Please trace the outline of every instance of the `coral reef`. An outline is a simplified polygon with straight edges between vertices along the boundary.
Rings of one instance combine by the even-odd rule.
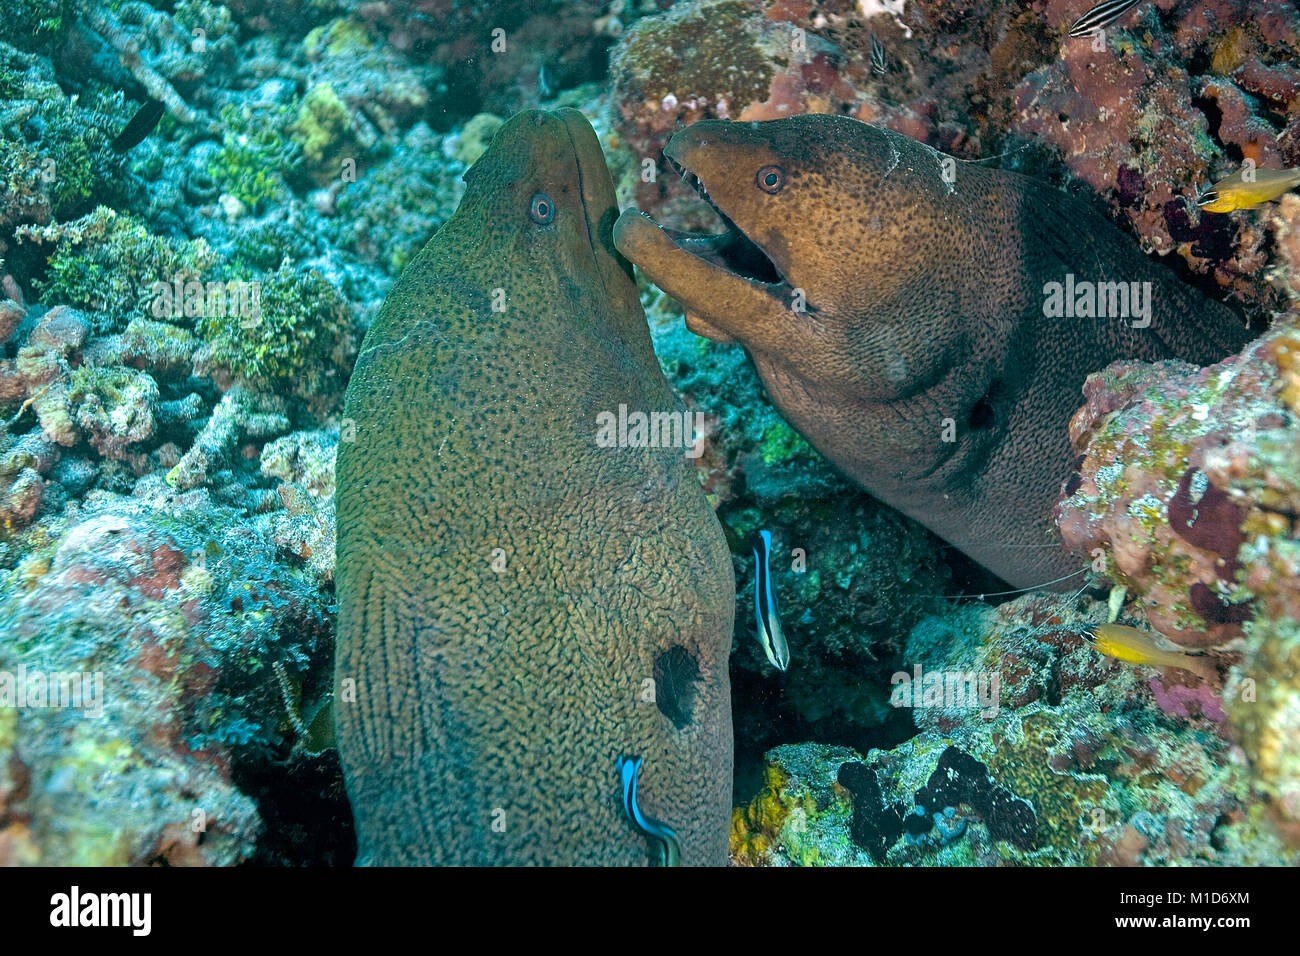
[[[1135,667],[1099,655],[1079,637],[1106,609],[1090,599],[1030,596],[993,608],[976,605],[918,623],[903,655],[900,677],[913,678],[913,665],[939,680],[910,686],[910,708],[920,733],[897,746],[862,752],[819,744],[786,745],[770,751],[759,793],[733,817],[732,860],[743,865],[1159,865],[1201,863],[1248,865],[1275,859],[1293,860],[1254,796],[1252,776],[1231,755],[1232,745],[1213,716],[1165,713],[1158,694]],[[963,697],[948,678],[968,674],[998,675],[1000,694]]]
[[[102,206],[78,220],[41,227],[24,226],[15,231],[19,241],[54,246],[48,254],[47,275],[34,284],[42,300],[76,307],[96,315],[95,332],[119,332],[130,318],[155,315],[156,284],[186,283],[207,275],[217,262],[202,239],[180,243],[150,233],[144,224],[130,215]]]
[[[1178,644],[1213,647],[1240,635],[1242,623],[1254,615],[1293,619],[1300,615],[1300,552],[1293,537],[1291,516],[1300,511],[1300,461],[1293,438],[1300,421],[1300,391],[1294,383],[1300,340],[1292,320],[1283,320],[1239,355],[1203,369],[1181,363],[1117,363],[1090,377],[1085,387],[1086,403],[1071,421],[1071,437],[1081,456],[1058,510],[1058,523],[1066,545],[1096,559],[1096,568],[1139,594],[1152,625]]]
[[[1265,168],[1300,164],[1292,105],[1299,89],[1294,82],[1293,51],[1300,42],[1300,12],[1284,4],[1258,11],[1244,0],[1202,0],[1173,6],[1167,18],[1151,4],[1112,27],[1099,43],[1086,39],[1063,40],[1057,63],[1035,70],[1015,89],[1012,132],[1055,148],[1072,175],[1105,198],[1113,211],[1128,221],[1147,247],[1162,254],[1175,251],[1192,271],[1212,276],[1215,284],[1243,300],[1277,308],[1279,296],[1261,280],[1269,243],[1269,225],[1247,212],[1224,217],[1200,213],[1194,201],[1199,189],[1249,160]],[[1048,23],[1066,23],[1077,10],[1065,0],[1049,0],[1044,11]],[[1126,136],[1107,135],[1114,128],[1130,131]]]
[[[28,706],[0,708],[0,765],[23,785],[5,790],[0,818],[0,861],[58,865],[226,865],[252,857],[261,824],[256,806],[233,779],[237,764],[260,762],[293,746],[295,733],[273,665],[298,676],[327,660],[330,644],[326,606],[319,591],[279,560],[271,544],[241,528],[232,510],[217,507],[202,490],[179,499],[156,478],[130,498],[99,492],[47,530],[47,539],[4,576],[0,607],[6,621],[6,640],[0,647],[0,670],[24,676],[31,701],[44,680],[49,696],[63,673],[84,677],[82,707]]]
[[[212,375],[221,383],[232,379],[265,391],[287,389],[299,397],[312,398],[327,410],[339,401],[357,346],[353,314],[345,298],[316,270],[294,268],[288,261],[259,281],[259,300],[246,314],[206,314],[197,322],[197,331],[206,341],[195,357],[196,371]]]
[[[1220,647],[1238,659],[1230,680],[1226,710],[1278,819],[1294,840],[1300,837],[1300,768],[1284,743],[1295,731],[1300,695],[1295,647],[1300,634],[1300,551],[1294,517],[1300,510],[1300,456],[1295,437],[1300,422],[1300,337],[1292,314],[1238,355],[1203,370],[1173,362],[1154,366],[1118,363],[1088,379],[1085,404],[1071,422],[1071,436],[1082,455],[1057,512],[1063,539],[1076,550],[1094,555],[1094,567],[1135,593],[1150,624],[1179,645]]]
[[[377,164],[354,184],[321,193],[321,204],[336,221],[337,242],[364,262],[376,264],[394,278],[453,212],[463,192],[461,177],[468,165],[485,146],[480,135],[472,135],[469,126],[457,137],[458,145],[469,135],[476,146],[456,149],[459,154],[450,162],[443,153],[452,144],[432,132],[426,124],[418,123],[406,133],[395,156]]]

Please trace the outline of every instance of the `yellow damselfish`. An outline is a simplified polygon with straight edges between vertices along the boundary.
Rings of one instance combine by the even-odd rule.
[[[1135,628],[1117,624],[1102,624],[1084,637],[1098,652],[1128,663],[1159,667],[1171,667],[1186,670],[1208,682],[1218,676],[1212,657],[1191,655],[1182,651],[1166,650],[1156,645],[1153,635]]]
[[[1198,206],[1208,212],[1225,213],[1237,210],[1257,208],[1267,202],[1300,185],[1300,168],[1278,170],[1247,167],[1217,182],[1198,198]]]

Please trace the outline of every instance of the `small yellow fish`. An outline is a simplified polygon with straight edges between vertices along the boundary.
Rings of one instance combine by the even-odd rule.
[[[1300,168],[1292,169],[1249,169],[1250,179],[1246,178],[1247,169],[1243,169],[1217,182],[1198,198],[1197,205],[1208,212],[1225,213],[1237,210],[1257,208],[1300,185]]]
[[[1158,667],[1169,667],[1183,669],[1200,677],[1207,682],[1217,678],[1217,670],[1211,657],[1190,655],[1182,651],[1165,650],[1156,645],[1153,635],[1132,627],[1116,624],[1101,624],[1084,637],[1098,652],[1128,663]]]

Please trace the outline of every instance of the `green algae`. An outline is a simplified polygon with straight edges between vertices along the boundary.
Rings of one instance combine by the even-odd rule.
[[[764,432],[759,449],[759,453],[767,465],[782,464],[797,456],[809,456],[814,452],[806,440],[782,420],[776,420]]]
[[[96,331],[103,334],[121,331],[132,318],[150,315],[156,293],[155,284],[200,278],[211,271],[218,261],[204,240],[180,241],[153,235],[138,218],[102,206],[86,216],[69,223],[20,229],[18,238],[54,244],[46,276],[34,282],[46,305],[65,304],[96,313]]]
[[[321,394],[327,387],[327,379],[334,378],[333,388],[340,390],[355,346],[353,311],[341,294],[316,269],[300,269],[287,262],[265,277],[260,286],[260,314],[251,318],[235,316],[205,316],[199,319],[196,330],[209,346],[211,363],[228,368],[235,377],[256,388],[271,389],[289,386],[301,396]]]
[[[375,46],[375,39],[365,24],[346,17],[340,17],[310,30],[303,42],[303,51],[309,58],[318,59],[324,56],[338,56],[370,50]]]
[[[292,113],[288,107],[258,108],[229,106],[222,110],[222,145],[209,162],[208,173],[224,192],[238,199],[255,211],[270,201],[283,197],[285,193],[284,176],[293,173],[300,159],[300,147],[287,135]]]
[[[467,167],[473,165],[487,149],[496,132],[504,122],[502,118],[490,113],[480,113],[471,118],[463,127],[457,139],[452,155]]]
[[[295,121],[289,128],[290,134],[311,167],[319,172],[327,170],[331,174],[337,174],[342,151],[356,143],[349,109],[328,82],[312,86],[301,101]]]

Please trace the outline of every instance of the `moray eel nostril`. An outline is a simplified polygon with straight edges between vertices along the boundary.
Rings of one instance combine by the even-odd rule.
[[[721,215],[728,229],[719,236],[698,236],[663,229],[643,214],[627,210],[614,227],[617,247],[684,308],[688,329],[712,339],[744,345],[776,407],[818,450],[876,497],[917,520],[1016,587],[1033,587],[1078,573],[1084,562],[1062,551],[1052,511],[1073,459],[1067,428],[1087,374],[1121,358],[1148,361],[1176,358],[1207,365],[1241,348],[1250,337],[1238,318],[1147,258],[1128,237],[1088,206],[1046,185],[1015,173],[957,161],[902,135],[842,116],[803,115],[765,122],[701,121],[674,134],[663,154]],[[1075,295],[1093,294],[1093,308],[1075,310]]]
[[[614,192],[595,133],[576,111],[521,113],[501,127],[489,149],[468,173],[466,194],[457,212],[407,267],[368,332],[348,390],[344,415],[356,422],[356,441],[341,443],[337,459],[338,745],[358,832],[359,864],[646,864],[646,839],[624,819],[613,769],[620,754],[636,753],[646,768],[634,800],[641,821],[672,821],[660,838],[670,859],[688,865],[725,865],[732,795],[732,734],[727,663],[734,610],[734,578],[726,541],[683,448],[600,444],[599,417],[625,408],[644,414],[685,412],[659,369],[629,265],[613,248]]]

